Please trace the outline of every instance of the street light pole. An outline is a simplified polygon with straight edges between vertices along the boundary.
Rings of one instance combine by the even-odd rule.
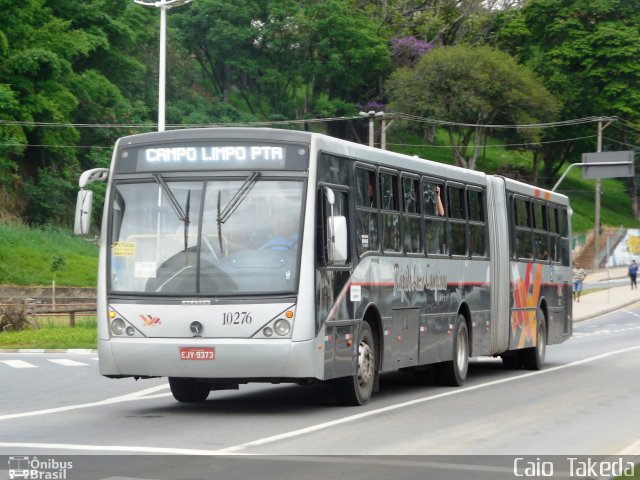
[[[159,83],[158,106],[158,131],[161,132],[165,131],[165,107],[166,85],[166,18],[167,10],[175,6],[185,5],[193,0],[161,0],[157,1],[139,0],[134,0],[135,3],[142,5],[160,8],[160,35],[159,58]]]

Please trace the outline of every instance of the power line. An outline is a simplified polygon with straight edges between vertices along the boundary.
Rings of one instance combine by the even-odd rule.
[[[545,141],[524,143],[504,144],[496,144],[480,145],[479,148],[505,147],[522,146],[527,146],[545,144],[560,143],[580,140],[592,138],[596,137],[597,135],[592,135],[565,139]],[[452,145],[431,145],[411,144],[391,143],[387,143],[387,145],[402,146],[410,146],[422,148],[452,148]],[[469,146],[473,149],[473,144]]]
[[[392,112],[384,114],[387,119],[398,119],[435,125],[499,129],[518,129],[551,128],[580,125],[602,121],[623,121],[619,118],[608,116],[596,116],[552,122],[528,124],[516,124],[512,125],[500,124],[474,124],[450,121],[412,115],[399,112]],[[288,125],[299,125],[350,120],[367,119],[359,115],[357,116],[346,116],[323,118],[261,121],[249,122],[232,122],[189,124],[170,124],[166,126],[176,129],[191,128],[249,126]],[[157,128],[157,124],[125,124],[103,123],[66,123],[0,120],[0,125],[13,126],[43,127],[58,128],[96,128],[151,129]]]
[[[448,121],[399,113],[390,113],[389,115],[395,118],[403,119],[421,123],[426,123],[435,125],[454,126],[478,128],[526,129],[533,128],[551,128],[580,125],[589,123],[593,123],[601,121],[619,121],[618,117],[614,117],[594,116],[576,119],[544,123],[524,124],[509,125],[501,124],[474,124]]]

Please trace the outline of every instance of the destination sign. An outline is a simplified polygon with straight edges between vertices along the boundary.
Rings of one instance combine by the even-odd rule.
[[[183,143],[172,145],[159,145],[123,148],[118,152],[116,171],[121,172],[142,172],[196,170],[306,170],[308,163],[308,156],[309,148],[304,145],[261,143],[214,141],[216,142]]]

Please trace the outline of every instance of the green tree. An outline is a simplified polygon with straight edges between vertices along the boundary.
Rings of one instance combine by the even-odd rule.
[[[436,118],[452,122],[446,126],[457,165],[475,170],[480,149],[486,135],[486,124],[526,124],[553,120],[558,109],[557,103],[550,94],[528,69],[520,65],[506,53],[487,47],[452,46],[437,48],[424,55],[414,68],[397,69],[386,84],[387,93],[392,100],[391,109],[411,114]],[[534,140],[537,132],[527,129],[523,134]]]
[[[212,91],[221,100],[239,107],[241,101],[250,113],[267,117],[286,117],[329,116],[342,113],[359,101],[366,100],[379,90],[380,78],[390,70],[389,46],[377,34],[369,17],[356,7],[352,1],[329,0],[321,2],[314,1],[272,0],[268,1],[246,0],[231,3],[220,0],[201,0],[192,6],[189,12],[175,14],[176,24],[184,39],[185,45],[196,58]]]
[[[498,45],[509,50],[534,71],[554,95],[562,100],[561,118],[568,119],[612,115],[619,116],[627,123],[637,123],[640,118],[640,0],[530,0],[522,9],[508,12],[503,15],[497,35]],[[541,146],[545,178],[553,179],[565,163],[578,161],[581,153],[595,151],[595,124],[589,124],[558,129],[548,132],[545,139],[552,141]],[[604,149],[621,150],[632,134],[621,128],[611,128],[607,130],[610,146]]]
[[[17,6],[11,0],[0,0],[0,8],[12,13],[3,20],[0,35],[0,120],[7,122],[0,126],[0,137],[5,145],[0,148],[0,185],[25,200],[21,212],[29,222],[68,222],[77,176],[81,168],[88,168],[94,156],[90,149],[77,147],[97,145],[106,140],[112,144],[119,131],[77,129],[74,124],[91,122],[107,123],[139,120],[146,111],[142,100],[133,93],[131,101],[123,95],[115,81],[126,87],[144,81],[144,65],[128,59],[127,54],[136,47],[132,44],[125,50],[126,41],[138,38],[124,20],[132,18],[125,3],[100,0],[77,2],[66,0],[24,0]],[[131,88],[132,92],[145,91],[141,88]],[[123,51],[112,48],[112,44],[118,45]],[[34,126],[30,123],[48,124]]]

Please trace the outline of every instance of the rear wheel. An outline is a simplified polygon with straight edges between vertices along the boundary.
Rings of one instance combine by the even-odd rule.
[[[546,324],[544,312],[539,308],[536,314],[537,325],[536,328],[536,346],[522,350],[521,354],[523,363],[525,368],[531,370],[541,370],[544,364],[546,352]]]
[[[438,378],[444,385],[453,386],[460,386],[465,382],[468,371],[470,349],[468,328],[464,316],[459,313],[453,333],[453,360],[441,363],[437,365],[437,374]]]
[[[369,323],[363,321],[358,346],[357,371],[355,375],[337,379],[334,383],[334,388],[337,400],[341,405],[356,406],[365,405],[369,401],[373,391],[377,366],[377,354],[374,337]]]
[[[180,402],[202,402],[207,398],[211,390],[210,384],[199,382],[192,379],[172,377],[169,377],[169,383],[171,391],[175,399]]]

